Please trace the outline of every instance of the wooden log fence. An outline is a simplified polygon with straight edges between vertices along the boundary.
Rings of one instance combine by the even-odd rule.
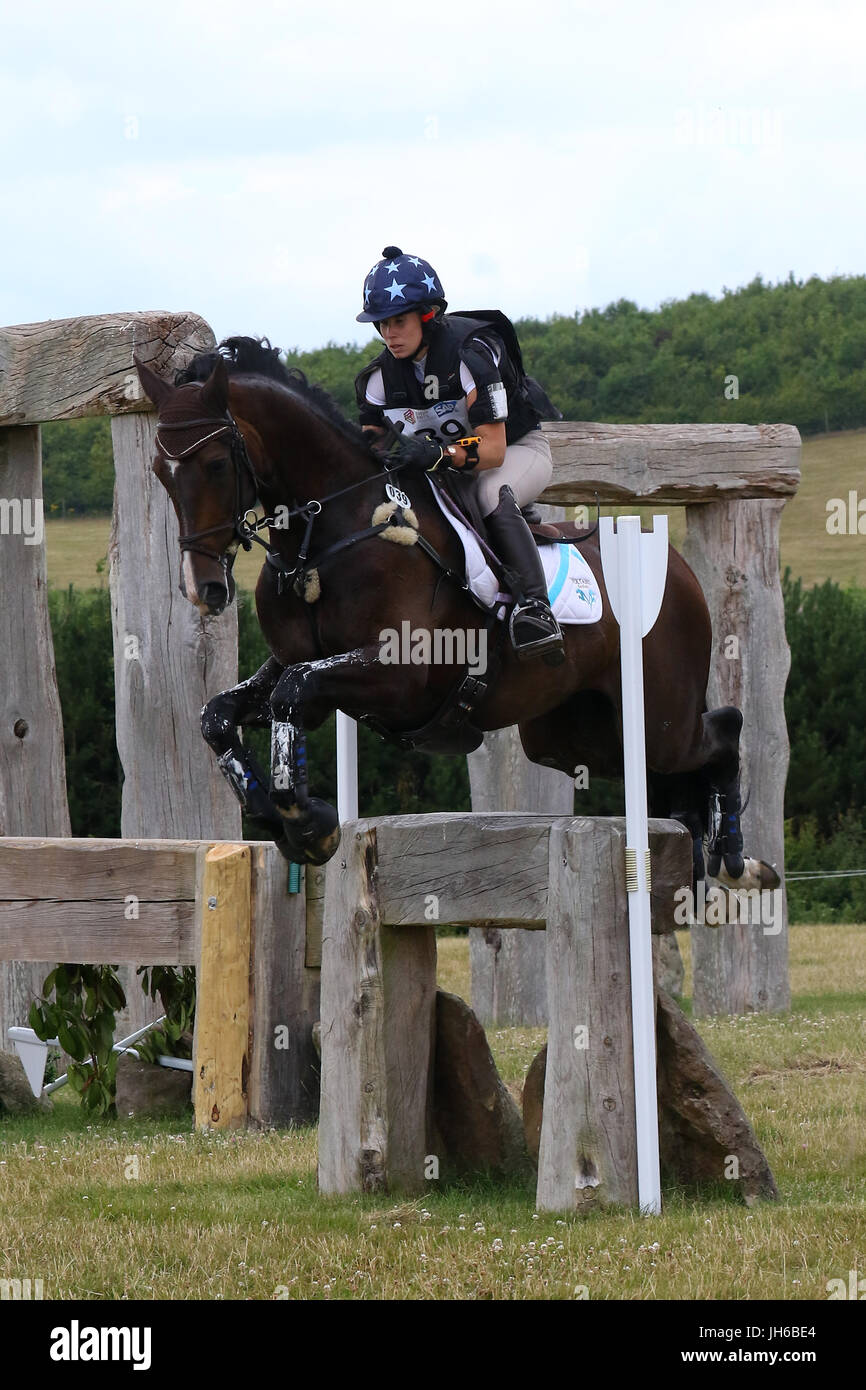
[[[546,931],[550,1019],[537,1183],[538,1209],[564,1211],[599,1204],[633,1205],[638,1201],[624,823],[622,819],[469,814],[396,817],[349,822],[341,853],[327,868],[322,933],[322,1077],[319,1134],[319,1188],[324,1195],[366,1191],[423,1192],[438,1169],[432,1111],[436,1001],[435,923]],[[675,821],[650,821],[654,918],[660,926],[670,917],[672,896],[691,881],[691,839]],[[732,1096],[722,1108],[728,1114],[739,1108]],[[772,1192],[772,1178],[762,1175],[765,1195]],[[700,1079],[693,1074],[688,1089],[700,1092]],[[721,1179],[723,1143],[716,1158]]]
[[[195,1121],[197,1128],[230,1129],[249,1122],[265,1127],[314,1122],[318,1103],[318,1067],[311,1030],[318,1017],[318,970],[305,965],[304,896],[286,894],[286,864],[271,842],[212,843],[204,840],[0,838],[0,961],[60,960],[72,963],[195,965],[197,989],[193,1070]]]

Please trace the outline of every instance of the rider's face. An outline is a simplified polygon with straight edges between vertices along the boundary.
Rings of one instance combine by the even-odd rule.
[[[388,349],[396,359],[414,358],[423,344],[420,312],[412,311],[380,321],[378,330]]]

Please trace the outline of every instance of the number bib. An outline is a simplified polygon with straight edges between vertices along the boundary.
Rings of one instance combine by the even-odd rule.
[[[469,425],[468,410],[465,397],[455,400],[436,401],[428,408],[385,408],[383,413],[398,429],[401,424],[406,435],[427,434],[443,444],[471,433]]]

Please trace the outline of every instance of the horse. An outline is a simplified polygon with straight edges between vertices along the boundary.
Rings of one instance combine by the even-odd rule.
[[[171,498],[179,524],[180,590],[203,616],[220,614],[235,596],[232,566],[239,546],[266,549],[255,595],[257,617],[272,656],[253,676],[210,700],[202,712],[202,733],[245,811],[268,827],[287,860],[321,865],[334,855],[341,837],[337,812],[309,791],[305,735],[337,708],[406,746],[462,754],[478,746],[485,732],[517,724],[527,758],[573,776],[579,767],[603,777],[622,771],[619,630],[607,598],[597,535],[560,522],[558,532],[573,539],[591,568],[602,594],[603,616],[595,624],[564,627],[565,663],[518,662],[501,623],[466,590],[462,544],[442,512],[427,475],[401,466],[398,447],[383,458],[324,390],[283,364],[268,340],[237,337],[195,358],[169,382],[135,358],[142,386],[159,412],[153,470]],[[677,818],[692,834],[694,882],[708,873],[737,888],[778,884],[774,869],[744,855],[740,822],[739,739],[744,717],[734,706],[708,711],[706,700],[712,637],[708,608],[698,581],[682,557],[670,547],[664,602],[644,645],[646,744],[650,814]],[[260,771],[238,731],[271,725],[270,779]],[[442,632],[494,645],[485,671],[467,669],[465,645],[430,642]],[[412,648],[396,661],[385,634],[412,634]]]

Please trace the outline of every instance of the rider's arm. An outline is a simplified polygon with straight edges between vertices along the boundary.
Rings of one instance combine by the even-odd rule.
[[[506,426],[503,420],[470,427],[470,433],[480,439],[478,447],[478,470],[484,470],[501,466],[504,460],[506,445]],[[465,465],[467,450],[462,446],[454,445],[455,454],[451,465],[459,470]],[[473,388],[466,396],[467,408],[471,409],[477,397],[477,390]]]

